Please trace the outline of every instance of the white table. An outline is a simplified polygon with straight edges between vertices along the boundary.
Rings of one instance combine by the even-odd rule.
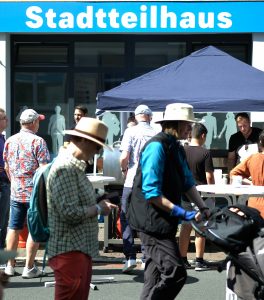
[[[87,177],[92,184],[95,189],[104,189],[105,185],[107,185],[112,182],[115,182],[116,180],[116,178],[114,177],[99,175],[88,174]]]
[[[88,174],[87,177],[90,181],[95,189],[104,189],[105,186],[112,182],[112,183],[116,181],[116,178],[114,177],[99,175]],[[104,247],[103,251],[106,252],[108,251],[109,244],[122,244],[124,240],[120,239],[109,239],[109,218],[108,216],[104,216]]]
[[[237,186],[232,185],[228,184],[224,185],[224,184],[221,185],[217,184],[214,184],[210,185],[198,185],[196,189],[200,192],[202,197],[223,197],[227,199],[229,205],[235,204],[238,203],[245,204],[245,203],[249,197],[264,197],[264,186],[243,185]]]

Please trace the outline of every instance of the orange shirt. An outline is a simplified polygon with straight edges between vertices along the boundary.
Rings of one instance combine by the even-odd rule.
[[[264,186],[264,154],[263,152],[261,153],[257,153],[250,156],[237,165],[232,171],[231,169],[230,175],[231,177],[235,175],[240,175],[244,178],[247,178],[251,176],[253,185],[260,186]],[[258,209],[261,213],[261,215],[264,219],[264,198],[262,197],[250,197],[248,202],[248,206]]]

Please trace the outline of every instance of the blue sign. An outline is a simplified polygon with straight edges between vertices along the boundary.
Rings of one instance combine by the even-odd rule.
[[[147,2],[112,2],[0,2],[0,32],[25,32],[36,33],[40,32],[47,33],[51,32],[56,33],[68,32],[77,33],[191,33],[233,33],[264,32],[264,17],[263,19],[264,6],[264,2]]]

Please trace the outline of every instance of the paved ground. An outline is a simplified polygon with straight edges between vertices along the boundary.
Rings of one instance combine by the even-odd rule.
[[[142,270],[140,270],[140,266],[130,274],[122,274],[122,264],[114,263],[96,263],[93,268],[93,276],[92,283],[98,288],[95,290],[91,289],[90,291],[89,300],[134,300],[139,299],[143,284],[144,278],[144,274]],[[188,270],[188,275],[187,282],[178,296],[176,300],[188,300],[192,299],[197,300],[203,299],[204,300],[225,300],[225,272],[219,273],[215,270],[201,272],[197,272],[193,270]],[[5,295],[4,300],[46,300],[54,298],[54,287],[45,287],[45,283],[54,281],[53,274],[49,268],[46,269],[47,275],[41,279],[34,279],[26,280],[21,278],[21,276],[12,277],[8,286],[4,291]],[[106,277],[107,276],[113,278],[113,282],[97,282],[98,278]],[[16,269],[20,274],[23,268],[22,265]]]
[[[104,276],[113,277],[114,282],[104,283],[92,282],[97,285],[98,290],[91,290],[89,300],[114,300],[118,299],[123,300],[132,300],[139,299],[140,293],[143,285],[144,277],[143,272],[140,267],[140,261],[141,253],[137,253],[138,264],[137,268],[130,275],[122,274],[123,261],[124,257],[122,250],[122,242],[118,240],[118,244],[109,245],[107,254],[103,250],[104,246],[103,239],[103,227],[101,223],[99,236],[100,244],[100,256],[94,260],[93,273],[93,279]],[[225,272],[219,273],[216,269],[217,262],[225,259],[225,254],[218,249],[213,245],[207,242],[206,249],[204,258],[213,262],[212,270],[204,272],[197,272],[193,270],[188,270],[188,279],[186,284],[177,299],[182,300],[198,299],[209,300],[220,300],[225,299]],[[10,278],[10,282],[5,292],[4,300],[29,300],[42,300],[53,299],[54,287],[45,288],[45,282],[54,281],[52,270],[46,266],[46,276],[41,279],[34,279],[28,280],[22,279],[20,275],[23,269],[25,257],[25,249],[18,249],[17,269],[18,275],[14,277]],[[192,234],[192,239],[188,256],[190,260],[195,259],[194,238]],[[44,250],[42,249],[37,252],[37,264],[41,267]],[[137,250],[141,251],[139,245]]]
[[[122,239],[115,239],[113,244],[109,243],[108,250],[107,252],[104,252],[104,228],[103,223],[99,223],[99,232],[100,252],[100,256],[94,261],[99,261],[97,262],[108,260],[118,263],[123,261],[124,257],[122,250]],[[206,243],[206,249],[204,257],[206,260],[215,261],[223,260],[225,257],[225,253],[219,250],[218,248],[208,241]],[[191,236],[191,241],[188,254],[188,259],[195,259],[194,235],[193,230]],[[25,250],[26,249],[22,248],[18,250],[18,255],[21,260],[25,257]],[[42,260],[44,252],[43,247],[37,252],[37,259]],[[140,250],[139,241],[137,238],[136,241],[138,244],[137,248],[138,252],[137,257],[139,260],[141,256]]]

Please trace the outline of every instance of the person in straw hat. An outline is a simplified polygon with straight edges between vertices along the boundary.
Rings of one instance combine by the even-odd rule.
[[[176,239],[176,235],[179,219],[188,220],[199,219],[201,214],[194,211],[186,211],[180,206],[182,194],[186,195],[188,199],[195,203],[204,214],[208,216],[209,212],[195,187],[195,182],[187,163],[184,150],[179,140],[184,139],[188,136],[191,124],[197,120],[194,119],[193,108],[190,104],[174,103],[166,106],[165,114],[162,120],[156,121],[162,125],[162,131],[150,139],[145,145],[142,150],[129,204],[128,209],[128,220],[131,227],[139,232],[140,238],[145,247],[146,259],[144,278],[144,284],[140,299],[174,299],[178,294],[182,288],[186,280],[187,275],[183,261],[180,255]]]
[[[94,118],[82,117],[73,130],[64,130],[70,136],[70,142],[67,147],[61,149],[51,168],[48,178],[47,185],[47,194],[50,236],[48,245],[49,265],[54,270],[55,280],[55,299],[87,299],[88,297],[91,279],[92,267],[92,257],[98,256],[98,214],[107,215],[117,206],[105,199],[96,204],[96,196],[91,183],[85,175],[86,162],[90,159],[104,147],[108,147],[105,143],[108,127],[102,122]]]

